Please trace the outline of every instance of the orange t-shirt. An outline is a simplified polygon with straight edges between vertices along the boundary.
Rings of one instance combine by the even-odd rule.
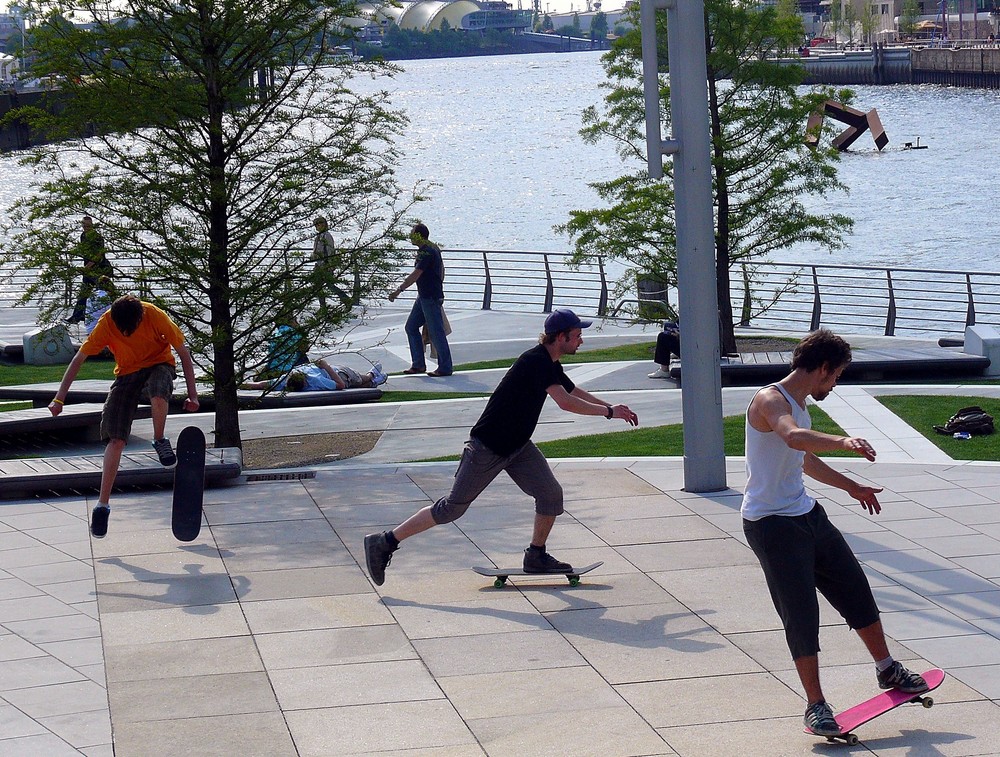
[[[134,333],[126,336],[118,329],[111,317],[110,311],[101,316],[92,332],[79,349],[88,356],[98,355],[105,347],[109,349],[115,357],[116,365],[114,372],[116,376],[129,374],[154,365],[165,363],[176,364],[170,347],[178,348],[184,344],[184,335],[166,313],[151,303],[143,302],[143,317]]]

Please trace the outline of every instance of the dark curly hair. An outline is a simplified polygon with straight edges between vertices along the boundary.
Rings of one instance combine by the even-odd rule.
[[[806,371],[818,370],[826,367],[832,371],[850,364],[852,357],[851,347],[845,340],[827,329],[819,329],[812,332],[800,341],[794,349],[791,361],[791,370],[800,368]]]
[[[142,302],[133,295],[124,295],[113,302],[110,311],[112,320],[123,335],[130,336],[135,331],[142,320],[144,311]]]

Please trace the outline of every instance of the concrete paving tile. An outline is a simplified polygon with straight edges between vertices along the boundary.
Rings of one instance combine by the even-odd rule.
[[[659,494],[660,490],[636,474],[625,469],[602,469],[595,475],[588,475],[588,469],[576,470],[572,477],[563,476],[560,480],[566,501],[575,501],[587,499],[602,500],[606,498],[609,492],[614,492],[615,497]]]
[[[238,601],[232,583],[238,576],[231,577],[224,575],[186,575],[166,579],[101,584],[98,602],[101,614],[175,607],[190,607],[221,604]]]
[[[602,500],[582,500],[564,503],[568,512],[589,525],[602,522],[646,518],[666,517],[677,515],[692,515],[692,510],[667,494],[658,493],[649,495],[640,495],[628,497],[609,497]]]
[[[988,556],[1000,553],[1000,540],[981,534],[973,534],[961,536],[932,536],[915,539],[920,544],[945,557],[951,558],[975,556]]]
[[[577,755],[581,757],[614,757],[628,755],[660,755],[672,753],[661,737],[628,706],[619,706],[599,709],[573,710],[569,717],[566,711],[507,716],[502,714],[493,717],[470,720],[468,725],[490,757],[521,757],[528,754],[550,757]]]
[[[115,512],[113,508],[109,526],[108,535],[105,539],[93,540],[92,549],[95,560],[113,556],[129,560],[132,556],[147,555],[177,551],[179,546],[169,527],[146,530],[124,531],[120,529],[116,530]],[[186,549],[199,546],[214,546],[211,530],[203,527],[197,539],[184,545]]]
[[[48,654],[74,668],[89,665],[103,665],[104,661],[101,638],[99,637],[80,639],[42,644],[38,645]]]
[[[239,599],[244,602],[272,599],[364,593],[371,591],[371,586],[359,565],[345,565],[295,569],[251,572],[230,575]]]
[[[204,505],[205,519],[212,528],[227,525],[295,520],[316,519],[320,513],[315,502],[303,490],[300,497],[290,500],[283,491],[280,495],[280,505],[276,505],[271,496],[261,497],[261,492],[250,491],[244,499],[220,504],[216,504],[206,501]]]
[[[900,583],[926,596],[931,597],[944,594],[969,593],[992,590],[997,586],[975,574],[960,568],[952,568],[941,570],[929,570],[910,574],[900,573],[895,573],[891,576]]]
[[[502,713],[504,717],[525,715],[564,714],[569,708],[576,713],[621,707],[623,703],[618,693],[589,666],[507,671],[445,677],[438,681],[450,701],[467,722],[493,717]]]
[[[435,749],[444,750],[445,754],[459,754],[459,750],[474,747],[476,742],[465,723],[446,699],[306,710],[284,713],[288,726],[301,757],[331,757],[335,755],[380,753],[395,750],[412,750],[414,754],[423,754]]]
[[[92,576],[88,579],[46,584],[41,586],[45,593],[77,609],[77,605],[84,603],[96,602],[97,596],[95,583]]]
[[[250,633],[239,604],[229,604],[196,608],[175,608],[129,611],[109,614],[102,618],[102,631],[105,647],[141,642],[149,643],[243,635]]]
[[[621,547],[618,551],[642,571],[649,573],[654,572],[731,565],[758,565],[757,559],[749,548],[732,538],[714,539]]]
[[[947,610],[937,608],[892,612],[883,612],[881,617],[885,633],[895,639],[905,644],[908,640],[946,636],[951,637],[978,633],[979,629]]]
[[[955,521],[969,526],[992,523],[1000,523],[1000,509],[994,501],[987,504],[955,506],[942,511],[942,514]]]
[[[235,754],[244,757],[296,757],[298,754],[280,712],[259,712],[251,714],[230,714],[218,716],[149,721],[115,722],[115,757],[143,757],[154,754],[158,757],[187,757],[195,754],[206,757],[230,757]]]
[[[315,479],[303,480],[302,484],[311,497],[318,503],[324,505],[351,505],[360,502],[373,503],[383,501],[407,502],[418,503],[427,501],[429,496],[405,473],[387,474],[383,471],[352,471],[339,470],[335,472],[319,471]]]
[[[390,566],[387,576],[387,584],[376,589],[387,597],[398,596],[414,603],[430,603],[486,599],[498,593],[493,587],[492,580],[487,582],[485,578],[473,572],[470,567],[463,566],[459,569],[424,573],[411,577],[405,574],[401,575]],[[485,557],[481,556],[484,563],[489,562]]]
[[[108,744],[112,743],[112,734],[110,717],[107,711],[96,712],[70,713],[43,718],[41,722],[47,729],[78,749],[93,745]]]
[[[959,558],[955,558],[954,562],[973,573],[988,579],[993,579],[1000,578],[1000,555],[990,555],[986,556],[982,556]]]
[[[33,687],[5,692],[3,698],[22,712],[35,719],[67,714],[107,710],[107,691],[90,680],[82,680],[73,682]]]
[[[78,527],[83,524],[82,519],[71,514],[54,508],[47,508],[42,511],[32,513],[6,514],[0,511],[0,519],[5,524],[19,531],[25,532],[37,529],[45,529],[65,526]]]
[[[386,573],[386,583],[380,590],[385,592],[394,591],[401,581],[414,581],[413,574],[419,574],[419,580],[427,580],[425,574],[446,570],[455,571],[482,564],[486,559],[482,551],[453,523],[433,528],[406,541],[393,555],[392,562]],[[338,532],[358,565],[364,565],[363,539],[366,533],[364,529],[343,529]]]
[[[939,606],[935,602],[908,588],[893,584],[872,587],[872,591],[879,609],[884,613],[904,611],[933,609]]]
[[[400,523],[419,508],[429,503],[417,503],[390,501],[371,504],[330,505],[320,504],[320,510],[338,532],[341,529],[364,529],[368,532],[386,530]],[[473,507],[477,511],[490,510],[477,502]]]
[[[947,670],[953,667],[971,667],[979,665],[993,665],[1000,664],[1000,638],[985,634],[963,636],[921,639],[907,641],[907,647],[937,666]]]
[[[905,495],[921,504],[933,504],[944,496],[950,497],[955,487],[953,483],[933,474],[923,472],[917,467],[915,471],[911,468],[911,472],[897,475],[887,471],[879,470],[881,484],[886,490]],[[920,498],[926,496],[927,502]],[[941,494],[941,492],[948,492],[948,494]]]
[[[632,607],[586,610],[550,614],[545,617],[563,634],[594,668],[612,684],[707,675],[722,669],[732,673],[758,672],[760,667],[724,637],[677,602]]]
[[[0,579],[0,606],[7,601],[30,597],[35,597],[44,596],[44,592],[41,591],[34,586],[17,578],[12,577]]]
[[[994,617],[1000,613],[1000,589],[966,594],[959,594],[939,595],[934,597],[934,602],[959,617],[968,620]]]
[[[531,539],[532,529],[527,523],[522,528],[495,528],[484,530],[468,529],[466,533],[476,547],[501,566],[507,567],[520,566],[523,561],[523,554]],[[553,529],[547,542],[547,550],[559,558],[569,549],[595,549],[607,546],[601,537],[582,524],[571,517],[562,516]]]
[[[311,519],[286,521],[275,521],[260,523],[224,525],[212,527],[211,532],[221,550],[237,550],[245,547],[282,545],[291,550],[291,545],[314,542],[339,546],[335,533],[324,517]]]
[[[693,515],[679,515],[659,518],[643,518],[592,525],[594,532],[609,544],[615,546],[639,544],[663,543],[679,541],[726,538],[725,533],[699,516]]]
[[[269,677],[279,704],[283,711],[410,701],[434,700],[444,697],[437,683],[420,660],[357,663],[294,668],[269,671]]]
[[[865,554],[861,559],[864,564],[894,578],[899,574],[908,575],[923,572],[953,568],[951,561],[926,549],[915,549],[913,550],[893,550]]]
[[[25,640],[18,635],[10,633],[4,633],[0,635],[0,662],[12,660],[43,656],[44,652],[37,646]]]
[[[375,594],[351,595],[301,598],[282,600],[268,600],[247,603],[241,606],[247,622],[253,634],[272,633],[327,628],[337,628],[357,626],[367,626],[393,623],[393,617]]]
[[[726,635],[727,639],[763,668],[773,673],[794,668],[783,630],[763,630],[761,631]],[[869,661],[870,657],[860,639],[842,623],[834,626],[822,626],[820,630],[821,651],[819,656],[821,667],[856,664]],[[900,660],[912,659],[919,655],[891,638],[887,638],[889,649],[894,658]]]
[[[411,640],[442,637],[487,634],[500,634],[519,631],[550,629],[550,624],[520,594],[508,593],[499,593],[484,600],[449,603],[417,603],[394,597],[385,597],[384,603],[401,628]]]
[[[936,511],[907,499],[894,501],[887,500],[879,493],[879,500],[883,507],[882,511],[875,518],[879,523],[888,524],[898,520],[906,520],[933,517]],[[947,516],[954,517],[950,510]],[[960,522],[964,522],[959,518],[954,518]]]
[[[71,667],[49,656],[42,656],[4,661],[0,662],[0,693],[32,687],[46,686],[83,680],[83,676]]]
[[[857,729],[862,745],[881,757],[902,757],[916,755],[940,755],[944,757],[959,757],[996,754],[996,746],[1000,733],[1000,711],[995,704],[987,702],[936,705],[932,708],[912,707],[899,708]]]
[[[32,546],[0,550],[0,568],[14,575],[18,575],[15,569],[46,565],[62,562],[73,557],[68,552],[43,544],[39,544],[36,540],[32,540]]]
[[[43,543],[67,549],[72,545],[82,546],[88,545],[89,535],[87,523],[81,519],[70,525],[66,525],[26,530],[25,533]]]
[[[673,601],[673,597],[650,577],[638,572],[619,574],[605,572],[606,565],[598,568],[582,577],[579,585],[575,587],[558,581],[554,583],[542,582],[538,583],[518,582],[517,589],[542,613],[602,607],[616,607]],[[569,551],[563,555],[576,562]]]
[[[396,625],[378,625],[335,629],[321,629],[305,631],[294,631],[270,634],[256,634],[254,640],[264,663],[269,671],[293,668],[416,659],[417,654],[409,640]]]
[[[15,706],[0,701],[0,744],[0,753],[6,754],[4,747],[11,741],[26,736],[40,735],[46,733],[46,729],[39,724],[34,718],[26,714]]]
[[[973,619],[971,622],[982,630],[996,638],[1000,638],[1000,617],[993,617],[995,618],[977,619]]]
[[[663,681],[653,681],[615,686],[618,692],[653,728],[714,723],[801,715],[805,707],[804,700],[797,692],[768,672],[732,675],[719,675]],[[739,696],[733,699],[733,692],[739,692]]]
[[[714,757],[745,757],[749,754],[773,757],[796,757],[809,752],[811,746],[821,743],[817,738],[803,733],[801,714],[793,717],[779,717],[729,722],[722,728],[713,724],[680,726],[657,729],[657,733],[682,757],[703,757],[710,754]]]
[[[780,628],[780,620],[768,599],[767,587],[760,567],[755,564],[675,570],[648,575],[685,606],[697,614],[706,622],[724,634],[770,628]]]
[[[105,650],[105,662],[109,684],[127,681],[138,681],[190,676],[194,672],[207,676],[230,673],[260,672],[264,669],[253,638],[248,635],[238,635],[162,642],[144,643],[140,638],[134,643],[107,646]]]
[[[98,587],[107,584],[131,581],[145,581],[171,579],[177,576],[204,575],[226,575],[226,567],[217,549],[204,546],[176,549],[164,553],[148,555],[135,555],[124,558],[113,556],[95,559],[94,570]]]
[[[306,568],[341,565],[358,565],[357,561],[338,539],[297,544],[293,547],[283,544],[275,545],[241,546],[237,548],[223,551],[224,564],[231,574],[238,574],[270,570]]]
[[[94,578],[93,568],[89,558],[86,562],[74,559],[65,554],[60,562],[31,566],[12,568],[10,573],[19,579],[37,587],[77,580],[86,581],[92,586]],[[55,594],[51,590],[46,593]]]
[[[582,665],[586,662],[562,635],[552,630],[540,630],[507,633],[499,637],[493,634],[414,640],[414,647],[435,678],[525,670],[556,668]]]
[[[907,550],[918,549],[921,545],[888,529],[882,529],[877,531],[870,531],[862,533],[844,533],[845,539],[855,554],[859,556],[877,552]]]
[[[99,638],[101,631],[100,626],[96,619],[73,608],[73,613],[59,617],[58,623],[44,617],[7,623],[8,628],[27,640],[37,644],[88,638]]]
[[[41,755],[48,757],[79,757],[80,752],[52,733],[43,734],[7,739],[0,739],[0,752],[6,757],[37,757]]]
[[[39,542],[29,535],[17,530],[7,530],[0,533],[0,552],[26,549],[38,546]]]
[[[948,484],[948,490],[943,492],[939,489],[917,490],[906,492],[907,496],[913,501],[946,514],[950,508],[986,504],[994,501],[992,498],[963,487],[957,487],[952,484]]]
[[[28,619],[43,619],[75,614],[74,610],[67,604],[55,598],[44,594],[36,596],[28,596],[0,601],[0,616],[5,624],[10,624]]]
[[[267,675],[263,673],[232,673],[207,676],[197,675],[187,677],[119,682],[108,691],[116,729],[121,724],[152,720],[168,720],[254,713],[278,712],[278,707]]]
[[[916,541],[923,539],[951,536],[960,536],[975,535],[976,531],[971,528],[944,516],[892,522],[892,530],[896,533]]]
[[[972,667],[960,667],[950,668],[946,671],[950,677],[964,684],[985,697],[995,701],[1000,699],[1000,664],[992,665],[979,665]]]

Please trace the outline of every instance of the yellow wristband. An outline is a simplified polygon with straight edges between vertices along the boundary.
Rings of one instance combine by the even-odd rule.
[[[64,401],[57,398],[53,398],[53,402],[60,404],[58,405],[63,405],[65,404]]]

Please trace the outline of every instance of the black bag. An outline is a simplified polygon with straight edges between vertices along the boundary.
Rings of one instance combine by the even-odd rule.
[[[970,406],[961,409],[949,419],[945,425],[934,425],[934,429],[941,434],[951,435],[955,433],[964,432],[971,434],[989,434],[994,432],[994,418],[978,406]]]

